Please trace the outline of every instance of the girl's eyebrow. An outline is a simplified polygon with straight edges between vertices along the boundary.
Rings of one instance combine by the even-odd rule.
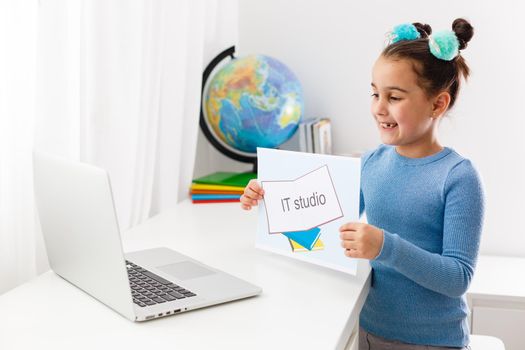
[[[400,87],[396,86],[388,86],[384,89],[391,90],[396,90],[402,92],[407,93],[410,92]],[[372,87],[377,89],[377,88],[374,83],[371,83],[371,85]]]

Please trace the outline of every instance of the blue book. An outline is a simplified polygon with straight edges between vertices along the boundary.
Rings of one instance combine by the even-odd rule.
[[[223,194],[194,194],[191,196],[192,200],[215,200],[220,199],[239,199],[241,195]]]
[[[316,227],[309,230],[303,231],[299,231],[285,232],[281,233],[288,238],[294,241],[308,250],[312,250],[312,249],[320,236],[320,227]]]

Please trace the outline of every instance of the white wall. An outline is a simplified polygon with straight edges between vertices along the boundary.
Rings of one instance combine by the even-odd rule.
[[[238,13],[239,7],[238,0],[218,0],[207,2],[207,12],[214,14],[217,10],[217,18],[212,18],[207,22],[206,33],[206,40],[204,50],[204,62],[203,71],[211,60],[222,51],[234,45],[237,46],[238,42]],[[196,160],[194,170],[194,178],[208,174],[215,171],[245,171],[251,169],[251,165],[234,161],[223,155],[212,146],[199,128]]]
[[[525,66],[521,63],[525,56],[525,27],[521,24],[525,6],[523,2],[506,0],[498,1],[442,1],[432,6],[427,2],[416,0],[394,2],[390,1],[296,0],[241,0],[239,4],[239,54],[258,53],[271,55],[283,61],[296,73],[303,84],[306,116],[324,116],[332,118],[334,125],[334,152],[347,153],[373,148],[380,142],[369,111],[370,91],[370,68],[384,44],[385,33],[395,24],[416,21],[429,23],[435,30],[448,29],[455,18],[463,16],[471,21],[476,30],[475,36],[464,53],[472,71],[471,79],[464,87],[455,108],[441,127],[441,141],[472,160],[482,175],[486,189],[487,209],[481,252],[487,254],[525,256],[525,231],[521,219],[525,214],[525,149],[522,143],[525,124],[525,113],[521,103],[525,97]]]

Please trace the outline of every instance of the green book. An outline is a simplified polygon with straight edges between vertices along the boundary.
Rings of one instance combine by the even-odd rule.
[[[194,179],[193,182],[199,184],[206,184],[219,185],[232,186],[245,187],[251,179],[257,178],[257,174],[250,172],[243,173],[227,172],[217,172],[198,178]]]

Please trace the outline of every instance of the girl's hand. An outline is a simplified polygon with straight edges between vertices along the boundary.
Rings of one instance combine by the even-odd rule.
[[[355,222],[349,222],[340,227],[340,237],[342,241],[341,244],[344,249],[345,247],[345,255],[349,257],[358,258],[362,258],[371,260],[377,257],[381,251],[383,245],[384,235],[382,230],[372,225]]]
[[[241,205],[242,209],[247,210],[251,210],[252,206],[256,206],[258,204],[258,200],[263,199],[264,191],[257,181],[256,179],[252,179],[244,189],[244,194],[240,198]]]

